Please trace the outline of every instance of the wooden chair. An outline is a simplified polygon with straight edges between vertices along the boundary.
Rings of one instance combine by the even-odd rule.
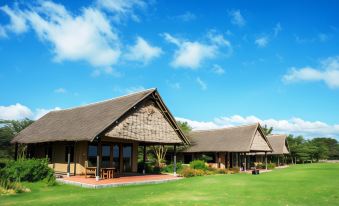
[[[87,178],[87,175],[94,175],[95,177],[96,173],[96,167],[90,167],[88,166],[88,162],[86,159],[85,164],[85,178]]]

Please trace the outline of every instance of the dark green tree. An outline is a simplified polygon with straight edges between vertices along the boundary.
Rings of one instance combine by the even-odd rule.
[[[178,125],[185,135],[187,135],[192,131],[192,127],[186,122],[177,121],[177,123]]]
[[[14,147],[10,142],[19,132],[34,122],[34,121],[29,119],[25,119],[23,120],[0,120],[0,158],[10,158],[14,156]],[[22,154],[25,152],[25,148],[27,148],[23,145],[20,145],[19,149],[19,153]]]
[[[273,128],[274,127],[269,127],[266,125],[265,124],[263,128],[262,126],[262,129],[265,135],[267,136],[271,134],[272,134]]]

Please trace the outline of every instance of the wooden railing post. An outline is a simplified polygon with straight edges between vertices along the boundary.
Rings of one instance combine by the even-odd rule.
[[[174,169],[173,173],[174,171],[174,176],[176,176],[176,145],[174,145],[174,150],[173,163],[173,171]]]
[[[68,154],[68,158],[67,161],[68,159],[67,164],[67,177],[70,177],[70,147],[68,147],[68,152],[67,156]]]

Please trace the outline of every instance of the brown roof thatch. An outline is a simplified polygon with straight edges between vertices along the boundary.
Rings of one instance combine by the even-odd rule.
[[[267,136],[268,140],[270,143],[272,147],[273,151],[270,153],[268,154],[289,154],[289,150],[286,138],[287,138],[287,135],[283,134],[274,134],[276,135],[271,135]]]
[[[268,151],[273,151],[262,131],[261,127],[258,123],[256,124],[218,129],[210,130],[194,131],[190,133],[189,138],[191,143],[191,147],[187,148],[184,152],[245,152]]]
[[[171,140],[167,143],[183,143],[189,144],[189,142],[176,123],[174,118],[165,105],[156,89],[149,89],[147,90],[108,100],[70,109],[55,111],[50,112],[19,133],[12,141],[12,143],[33,143],[57,141],[93,141],[95,137],[103,136],[107,129],[112,129],[121,121],[129,115],[147,100],[153,101],[158,107],[166,120],[173,128],[175,132],[179,137],[180,142]]]

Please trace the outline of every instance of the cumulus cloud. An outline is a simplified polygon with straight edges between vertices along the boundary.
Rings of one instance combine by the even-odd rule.
[[[84,7],[78,12],[72,12],[64,7],[63,5],[52,1],[39,1],[34,4],[16,4],[11,7],[7,5],[0,7],[0,11],[6,14],[9,18],[9,23],[6,25],[0,25],[0,36],[7,36],[7,32],[22,33],[32,29],[41,41],[49,45],[56,62],[69,61],[86,61],[96,69],[95,74],[103,73],[116,74],[113,68],[119,61],[122,55],[123,45],[119,36],[118,26],[117,22],[126,17],[131,17],[135,20],[139,19],[134,12],[134,8],[146,8],[146,2],[139,0],[120,0],[116,1],[104,0],[98,0],[96,3],[88,7]],[[144,57],[146,58],[152,58],[157,51],[152,50],[148,50]],[[139,46],[142,46],[143,41],[139,40]]]
[[[269,42],[269,37],[267,36],[261,36],[255,39],[255,43],[258,47],[262,48],[267,46]]]
[[[307,121],[300,118],[293,118],[285,120],[269,119],[264,120],[259,118],[255,116],[246,116],[235,115],[228,117],[222,117],[216,118],[212,121],[206,121],[208,122],[200,121],[196,121],[188,119],[182,118],[175,118],[178,120],[188,122],[192,126],[193,130],[200,130],[222,128],[227,127],[247,124],[251,124],[259,122],[262,126],[266,125],[274,128],[274,133],[279,133],[299,135],[303,135],[308,138],[313,137],[327,136],[339,138],[339,124],[330,125],[326,123],[319,121]]]
[[[163,34],[164,39],[168,42],[176,45],[179,48],[175,52],[171,65],[176,68],[182,67],[180,68],[198,69],[204,61],[209,59],[216,58],[219,53],[224,53],[227,57],[232,50],[231,43],[227,40],[221,35],[213,32],[208,32],[207,37],[208,41],[204,42],[184,40],[184,39],[177,38],[167,33]],[[219,51],[223,48],[227,48],[227,52],[223,52]]]
[[[245,26],[246,22],[240,11],[241,10],[232,10],[228,12],[228,14],[231,18],[231,23],[240,27],[241,27]]]
[[[313,82],[322,81],[329,87],[335,89],[335,88],[339,88],[339,56],[334,56],[336,57],[330,57],[322,61],[321,62],[319,68],[307,67],[303,67],[299,68],[293,67],[290,69],[288,73],[283,76],[283,81],[287,83],[300,82],[300,81],[309,82]]]
[[[34,119],[34,120],[38,119],[44,115],[51,111],[59,110],[62,108],[56,107],[52,109],[47,109],[39,108],[34,111],[33,111],[28,107],[19,103],[14,104],[16,105],[2,106],[0,106],[0,119],[7,120],[19,120],[27,118]]]
[[[204,91],[207,90],[207,83],[200,79],[200,77],[197,77],[196,80],[197,83],[201,89],[202,90]]]
[[[184,22],[187,22],[195,20],[197,18],[196,15],[188,11],[183,14],[179,15],[178,15],[173,18],[174,19],[176,20],[177,19]]]
[[[58,88],[53,91],[56,93],[65,93],[68,91],[66,89],[62,88]]]
[[[216,74],[221,75],[225,73],[225,71],[220,65],[214,64],[212,68],[212,71]]]
[[[26,106],[23,105],[19,103],[17,103],[14,105],[4,106],[0,106],[0,119],[9,120],[14,120],[23,119],[27,117],[29,117],[33,115],[32,111]]]
[[[148,42],[141,37],[138,36],[136,41],[135,45],[131,46],[128,47],[128,51],[125,57],[126,57],[126,59],[133,61],[137,61],[142,62],[145,64],[146,64],[152,60],[160,56],[163,52],[161,48],[150,45]]]
[[[146,9],[147,5],[144,1],[140,0],[97,0],[96,5],[100,8],[109,12],[113,15],[112,17],[115,21],[120,22],[122,19],[130,17],[135,21],[139,22],[140,18],[135,14],[134,10],[137,8],[142,9]]]

